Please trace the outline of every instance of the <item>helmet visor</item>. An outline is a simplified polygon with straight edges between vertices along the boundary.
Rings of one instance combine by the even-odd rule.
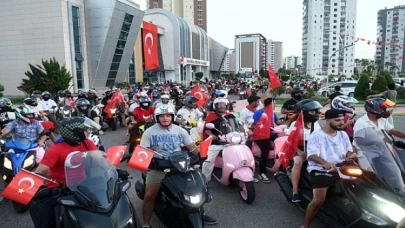
[[[379,106],[383,109],[386,109],[391,108],[395,106],[395,103],[388,99],[387,99]]]
[[[85,118],[84,122],[83,124],[87,127],[89,128],[87,129],[96,130],[100,130],[101,128],[101,126],[92,120],[86,117]]]

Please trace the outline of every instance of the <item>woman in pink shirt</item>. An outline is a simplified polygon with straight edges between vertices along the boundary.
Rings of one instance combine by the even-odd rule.
[[[341,95],[334,98],[331,103],[332,105],[332,109],[336,109],[341,110],[344,114],[344,124],[343,128],[344,128],[349,137],[351,142],[353,142],[353,136],[354,132],[353,129],[355,121],[354,118],[355,117],[353,104],[358,102],[355,98],[344,95]]]

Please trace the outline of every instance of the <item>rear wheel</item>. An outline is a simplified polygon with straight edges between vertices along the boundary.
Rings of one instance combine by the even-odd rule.
[[[239,194],[242,200],[247,204],[251,204],[255,199],[255,190],[254,183],[252,182],[246,182],[238,180],[235,181],[239,182],[237,184],[237,188],[239,192]]]

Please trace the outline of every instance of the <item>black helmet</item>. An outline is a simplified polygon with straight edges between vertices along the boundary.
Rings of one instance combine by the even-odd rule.
[[[40,98],[42,94],[43,93],[39,90],[34,90],[31,95],[31,97],[38,98]]]
[[[197,105],[195,103],[199,101],[199,99],[193,96],[186,96],[183,101],[183,105],[187,106],[185,107],[193,108],[197,108]]]
[[[49,100],[51,95],[48,91],[44,91],[42,94],[42,99],[46,100],[45,101]]]
[[[37,106],[38,104],[36,98],[25,98],[23,101],[23,103],[29,106]]]
[[[299,101],[303,100],[302,99],[303,94],[302,96],[303,90],[299,87],[294,87],[291,91],[291,95],[294,99],[294,100]]]
[[[151,102],[149,98],[145,96],[141,96],[139,99],[139,103],[142,108],[147,109],[151,104]]]
[[[388,99],[382,98],[373,98],[366,101],[364,105],[366,112],[369,113],[376,115],[377,115],[378,118],[382,117],[384,118],[388,118],[390,115],[390,111],[394,108],[395,104],[395,103]]]
[[[302,111],[303,113],[304,118],[304,122],[311,122],[313,123],[319,120],[319,110],[323,107],[318,101],[314,101],[309,99],[305,99],[297,103],[294,108],[295,108],[295,112],[298,113]],[[316,111],[316,113],[314,114],[309,114],[309,111]]]
[[[71,97],[71,92],[68,90],[64,90],[63,94],[65,98],[66,97]]]
[[[88,100],[84,98],[79,98],[81,99],[76,100],[76,108],[80,111],[87,111],[87,109],[89,109],[91,105],[89,101]],[[84,110],[81,109],[81,107],[85,106],[88,108]]]
[[[104,95],[107,97],[111,97],[113,93],[113,90],[106,90],[105,92],[104,90]]]
[[[302,94],[303,90],[299,87],[294,87],[291,91],[291,93],[289,94],[293,95],[293,94],[301,92]]]
[[[294,105],[294,112],[298,114],[302,111],[302,106],[307,103],[311,102],[313,100],[307,99],[303,99],[305,100],[302,100]]]
[[[98,124],[88,118],[84,117],[73,117],[62,120],[60,123],[60,133],[62,137],[66,142],[70,144],[77,145],[84,141],[86,138],[86,136],[84,132],[89,129],[95,129],[99,130],[102,128]]]

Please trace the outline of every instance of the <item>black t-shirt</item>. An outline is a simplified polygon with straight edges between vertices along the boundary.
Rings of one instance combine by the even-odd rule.
[[[8,114],[8,112],[14,112],[15,110],[11,108],[7,107],[1,107],[0,110],[0,127],[2,130],[3,126],[12,121],[9,117]]]
[[[223,118],[219,117],[213,121],[209,122],[214,124],[216,129],[212,129],[211,130],[211,131],[214,135],[218,137],[220,135],[221,135],[219,131],[215,130],[217,129],[220,130],[223,135],[225,135],[233,131],[237,131],[239,129],[234,129],[238,126],[237,123],[236,118],[233,114],[229,114],[231,115],[228,115]],[[212,143],[213,145],[217,145],[226,144],[223,142],[218,141],[220,140],[213,140]]]
[[[335,92],[331,94],[331,96],[330,94],[328,98],[332,101],[335,97],[342,95],[343,95],[343,94],[339,92]]]
[[[295,104],[299,103],[295,100],[291,98],[291,99],[288,100],[283,104],[282,109],[290,110],[294,110]],[[287,114],[285,119],[288,120],[288,116]]]

